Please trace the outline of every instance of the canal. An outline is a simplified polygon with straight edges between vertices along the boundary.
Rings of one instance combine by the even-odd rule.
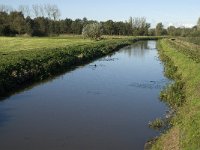
[[[99,59],[84,66],[80,66],[75,69],[55,78],[13,95],[0,102],[0,149],[3,150],[124,150],[143,149],[146,141],[158,135],[158,131],[153,130],[148,127],[148,123],[156,118],[163,117],[168,107],[159,100],[159,94],[162,89],[168,82],[163,73],[163,65],[158,57],[158,52],[156,48],[156,41],[142,41],[129,46],[125,47],[110,55]]]

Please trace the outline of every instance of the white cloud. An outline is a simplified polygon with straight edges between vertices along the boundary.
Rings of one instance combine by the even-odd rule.
[[[196,25],[194,23],[186,22],[167,22],[163,24],[165,25],[165,27],[173,26],[178,27],[185,27],[188,28],[186,27],[190,28]]]

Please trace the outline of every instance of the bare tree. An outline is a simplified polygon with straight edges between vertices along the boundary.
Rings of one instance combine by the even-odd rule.
[[[44,5],[39,5],[39,8],[40,16],[45,17]]]
[[[60,16],[60,12],[57,6],[58,5],[52,5],[52,16],[54,20],[58,20]]]
[[[22,12],[25,17],[30,16],[30,9],[28,5],[20,5],[18,9],[18,10]]]
[[[34,15],[36,18],[39,17],[40,13],[40,6],[36,4],[34,5],[32,5],[32,7]]]
[[[135,28],[141,28],[145,26],[146,24],[146,18],[142,17],[141,18],[135,17],[137,18],[133,18],[132,23],[132,27]]]
[[[200,16],[197,23],[197,28],[200,32]]]
[[[44,9],[47,17],[50,19],[51,19],[51,5],[50,4],[46,4],[45,6],[44,4]]]
[[[51,19],[55,20],[59,19],[60,15],[60,12],[57,6],[58,5],[52,5],[48,4],[44,6],[45,12],[47,15],[49,19]]]
[[[5,12],[9,13],[14,10],[13,9],[12,7],[8,5],[0,4],[0,12]]]

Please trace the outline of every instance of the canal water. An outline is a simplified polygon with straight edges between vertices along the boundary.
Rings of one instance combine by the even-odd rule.
[[[75,70],[68,72],[49,81],[40,84],[9,97],[0,102],[0,149],[3,150],[131,150],[135,149],[138,150],[143,149],[146,141],[158,135],[158,131],[153,130],[148,127],[148,123],[156,118],[163,117],[168,107],[159,100],[159,94],[163,87],[167,84],[168,80],[164,77],[163,70],[163,65],[158,57],[158,52],[156,48],[156,41],[142,41],[121,49],[117,52],[86,65],[77,67]]]

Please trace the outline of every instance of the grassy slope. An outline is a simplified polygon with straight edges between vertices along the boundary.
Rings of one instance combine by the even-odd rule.
[[[152,149],[157,150],[185,149],[188,150],[196,150],[200,149],[200,65],[199,61],[200,57],[197,58],[196,55],[200,53],[200,48],[198,52],[197,49],[190,49],[189,45],[182,47],[178,41],[178,43],[167,40],[162,40],[160,43],[162,53],[166,56],[170,58],[173,63],[177,68],[177,73],[181,75],[181,81],[184,82],[184,88],[185,102],[182,106],[177,108],[177,115],[172,120],[173,126],[167,133],[162,135],[153,147]]]
[[[42,80],[48,77],[53,75],[64,71],[78,64],[84,63],[105,55],[110,53],[124,46],[132,43],[135,41],[140,40],[155,39],[155,37],[141,37],[137,38],[133,37],[119,38],[115,38],[110,37],[106,39],[99,41],[85,40],[78,36],[62,36],[64,37],[50,38],[22,38],[18,37],[16,38],[0,37],[0,59],[1,57],[0,65],[0,96],[9,93],[7,92],[13,91],[25,84],[31,83],[35,81]]]

